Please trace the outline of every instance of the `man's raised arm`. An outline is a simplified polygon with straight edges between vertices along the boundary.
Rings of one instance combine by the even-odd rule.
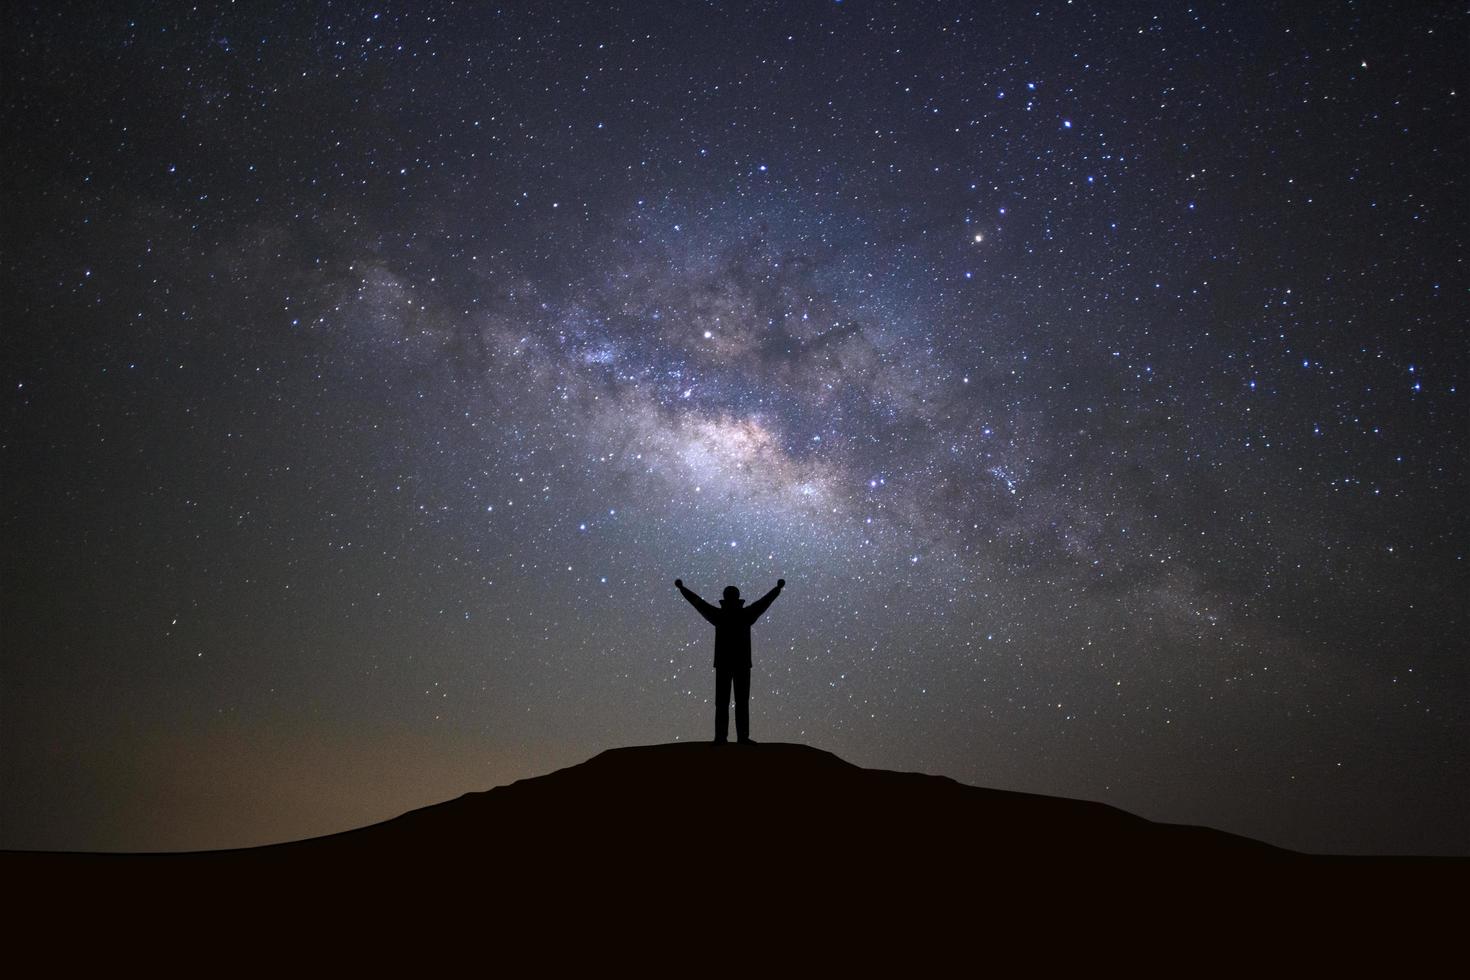
[[[749,622],[754,623],[779,595],[785,584],[784,579],[779,579],[776,587],[750,605],[748,612]]]
[[[691,590],[685,587],[681,579],[676,579],[675,585],[692,606],[708,621],[713,624],[717,622],[717,610]]]

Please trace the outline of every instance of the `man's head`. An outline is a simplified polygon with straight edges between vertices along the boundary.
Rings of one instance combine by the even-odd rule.
[[[743,601],[740,597],[739,589],[735,585],[730,585],[723,590],[722,605],[743,605]]]

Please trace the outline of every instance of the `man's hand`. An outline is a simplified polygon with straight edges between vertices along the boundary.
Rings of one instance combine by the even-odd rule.
[[[784,588],[785,582],[784,578],[782,579],[778,579],[777,588]]]
[[[676,588],[682,588],[683,586],[682,579],[676,579],[674,585],[675,583]]]

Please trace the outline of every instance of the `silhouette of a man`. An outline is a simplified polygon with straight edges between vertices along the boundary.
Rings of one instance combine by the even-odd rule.
[[[719,608],[713,607],[676,578],[675,585],[695,609],[716,628],[715,659],[717,702],[714,744],[724,744],[728,739],[728,710],[732,684],[736,703],[736,728],[739,743],[750,744],[754,741],[749,737],[749,687],[752,662],[750,628],[779,595],[785,583],[781,578],[774,589],[746,608],[736,586],[726,586]]]

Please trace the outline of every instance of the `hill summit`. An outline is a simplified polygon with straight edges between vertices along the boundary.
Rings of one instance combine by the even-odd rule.
[[[1042,865],[1061,860],[1139,863],[1291,858],[1293,854],[1256,841],[1205,828],[1155,823],[1103,804],[973,787],[944,777],[859,768],[826,751],[796,744],[713,745],[706,743],[677,743],[607,750],[582,764],[415,811],[356,831],[257,851],[295,860],[332,860],[371,853],[375,860],[448,851],[462,859],[489,859],[505,870],[539,868],[567,860],[580,868],[615,862],[654,869],[663,855],[701,855],[718,842],[793,866],[839,865],[860,858],[867,875],[883,869],[896,874],[920,861],[983,865]]]

